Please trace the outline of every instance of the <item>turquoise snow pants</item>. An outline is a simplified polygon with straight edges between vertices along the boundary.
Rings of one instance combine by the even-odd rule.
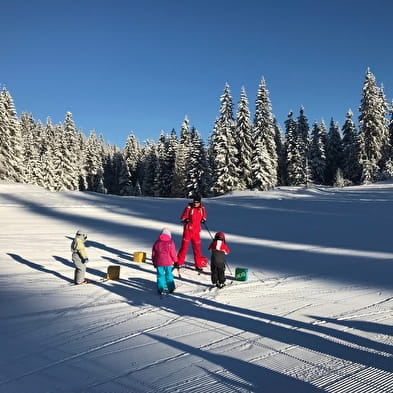
[[[161,292],[167,291],[172,292],[175,288],[174,278],[173,275],[172,270],[173,266],[159,266],[156,268],[157,272],[157,288],[158,292],[163,293]]]

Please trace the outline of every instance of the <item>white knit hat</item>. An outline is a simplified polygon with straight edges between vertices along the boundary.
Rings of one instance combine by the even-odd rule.
[[[171,237],[171,233],[169,228],[165,227],[166,228],[163,228],[161,233],[164,234],[165,234]]]

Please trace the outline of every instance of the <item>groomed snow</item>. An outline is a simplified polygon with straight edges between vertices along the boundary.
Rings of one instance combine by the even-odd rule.
[[[209,275],[198,275],[192,268],[191,249],[175,294],[160,298],[155,292],[155,271],[150,260],[150,249],[163,226],[170,226],[177,248],[180,244],[182,229],[178,221],[187,199],[122,197],[76,192],[50,192],[34,186],[4,182],[0,183],[0,332],[2,340],[0,354],[0,393],[58,393],[259,392],[286,393],[309,392],[393,392],[393,248],[392,244],[393,208],[393,182],[341,189],[323,188],[282,188],[269,192],[240,192],[203,201],[208,211],[208,228],[210,232],[225,231],[232,253],[226,258],[229,265],[227,287],[222,290],[211,289]],[[87,250],[89,258],[87,277],[95,281],[89,285],[72,286],[73,270],[70,252],[71,239],[79,228],[88,233]],[[121,280],[103,281],[108,265],[120,265]],[[232,281],[236,267],[248,268],[247,282]],[[146,251],[148,259],[143,263],[133,262],[135,251]],[[211,234],[205,228],[202,234],[203,249],[206,256]]]

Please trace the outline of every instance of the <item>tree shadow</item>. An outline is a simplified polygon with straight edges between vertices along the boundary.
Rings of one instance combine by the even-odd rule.
[[[150,333],[144,333],[149,337],[170,347],[175,348],[181,352],[195,356],[215,364],[219,368],[223,369],[229,372],[232,376],[222,372],[213,372],[206,368],[199,366],[203,371],[214,379],[220,384],[220,391],[226,391],[233,392],[238,391],[261,392],[280,392],[303,393],[315,393],[324,391],[317,387],[292,377],[234,357],[205,351],[169,338]]]
[[[53,275],[54,276],[68,282],[73,282],[73,279],[70,278],[65,276],[54,270],[49,269],[40,264],[38,264],[34,262],[28,260],[19,255],[11,253],[7,253],[7,256],[8,255],[16,261],[29,267],[36,270]],[[70,263],[67,261],[69,266]]]
[[[393,326],[374,322],[357,320],[350,320],[329,318],[314,316],[310,316],[310,317],[320,321],[328,322],[333,324],[347,327],[363,331],[386,335],[393,336]],[[390,345],[393,347],[393,344]]]
[[[271,314],[267,314],[262,312],[246,309],[239,307],[226,304],[217,304],[216,302],[209,299],[204,299],[200,301],[207,306],[212,307],[218,307],[231,313],[237,313],[242,314],[248,317],[252,317],[282,325],[289,326],[305,331],[314,332],[322,335],[353,344],[353,345],[371,349],[373,351],[379,351],[384,352],[393,356],[393,345],[379,343],[370,339],[362,337],[350,332],[341,331],[333,328],[318,324],[313,324]],[[386,325],[375,324],[371,322],[364,322],[359,325],[370,329],[378,327],[381,331],[379,333],[393,336],[393,328]],[[319,320],[340,324],[340,322],[349,322],[349,324],[343,323],[341,325],[353,327],[358,326],[355,321],[339,321],[334,319],[312,316],[310,317]]]
[[[310,196],[297,200],[283,200],[233,196],[216,198],[205,200],[209,216],[209,221],[218,223],[220,231],[226,228],[236,228],[234,232],[227,231],[227,237],[231,250],[230,264],[245,267],[280,272],[285,274],[318,276],[341,283],[357,283],[370,285],[380,288],[393,289],[393,284],[390,278],[393,268],[387,257],[379,256],[381,252],[391,252],[389,232],[389,213],[384,209],[378,209],[378,205],[385,206],[393,198],[380,190],[380,204],[373,193],[360,193],[358,197],[343,198],[336,200],[330,196],[324,200],[315,200]],[[20,204],[37,214],[48,216],[74,225],[112,233],[124,238],[132,238],[134,242],[144,242],[150,238],[153,243],[157,236],[157,231],[126,219],[121,222],[91,217],[81,216],[49,207],[39,203],[14,195],[1,195],[5,198]],[[159,219],[157,226],[165,219],[178,221],[178,214],[174,215],[174,208],[178,213],[186,201],[178,199],[164,199],[169,208],[163,209],[161,203],[151,203],[164,198],[118,197],[114,198],[106,195],[88,195],[96,207],[102,209],[118,208],[127,218],[127,214],[153,221]],[[96,241],[95,246],[127,258],[131,255]],[[85,197],[83,193],[68,193],[66,197],[83,201]],[[236,205],[236,215],[229,214],[232,205]],[[253,239],[267,240],[264,244],[255,243]],[[286,246],[285,242],[289,242],[289,246],[300,246],[296,249]],[[235,242],[237,236],[244,237],[241,241]],[[362,231],[353,231],[354,227],[362,228]],[[270,246],[268,240],[274,241],[275,245]],[[208,234],[202,230],[202,238]],[[351,255],[351,250],[355,250],[355,255]],[[367,211],[364,215],[358,211]],[[378,236],[374,233],[378,228]],[[178,224],[173,225],[180,228]]]
[[[90,274],[92,274],[103,279],[106,277],[106,274],[100,270],[90,267],[89,264],[91,265],[91,263],[88,263],[86,266],[86,272]],[[67,259],[60,256],[53,256],[54,259],[73,269],[74,271],[75,269],[75,265]]]
[[[356,344],[365,345],[373,349],[382,349],[387,353],[391,352],[391,347],[383,344],[376,343],[370,340],[361,338],[352,334],[338,331],[334,329],[313,325],[290,319],[269,314],[261,313],[226,305],[207,299],[201,299],[181,293],[171,302],[170,310],[181,315],[188,315],[192,317],[204,319],[253,333],[262,337],[266,337],[290,345],[296,345],[355,363],[360,363],[366,366],[378,368],[385,371],[393,372],[393,364],[390,358],[355,346],[351,347],[345,343],[341,343],[336,340],[350,340]],[[242,315],[231,313],[240,311]],[[200,307],[201,303],[207,307]],[[310,332],[320,333],[319,335]]]

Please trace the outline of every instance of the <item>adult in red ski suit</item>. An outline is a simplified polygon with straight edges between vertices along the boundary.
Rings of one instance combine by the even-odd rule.
[[[181,267],[184,263],[190,241],[191,241],[193,249],[195,269],[200,270],[207,266],[207,258],[201,255],[201,240],[200,238],[201,226],[207,219],[206,208],[202,205],[200,196],[194,196],[193,201],[186,206],[180,219],[184,226],[183,231],[182,243],[178,255],[178,267]]]

